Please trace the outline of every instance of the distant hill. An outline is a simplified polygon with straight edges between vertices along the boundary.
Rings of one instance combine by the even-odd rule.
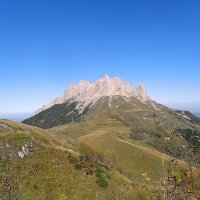
[[[199,117],[200,117],[200,112],[194,112],[195,115]]]
[[[9,114],[4,113],[0,113],[0,119],[8,119],[13,121],[20,122],[26,119],[27,118],[28,118],[34,114],[32,113],[7,113]]]

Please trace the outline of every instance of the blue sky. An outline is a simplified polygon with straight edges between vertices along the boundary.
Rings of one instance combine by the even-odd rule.
[[[105,74],[112,76],[119,76],[123,79],[135,85],[144,83],[151,98],[159,102],[170,104],[194,105],[200,108],[200,0],[194,0],[125,0],[19,0],[0,0],[0,113],[9,113],[32,112],[52,99],[62,94],[63,90],[71,83],[75,83],[82,79],[94,81]]]

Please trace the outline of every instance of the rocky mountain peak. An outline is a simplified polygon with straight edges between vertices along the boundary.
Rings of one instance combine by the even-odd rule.
[[[67,101],[74,101],[79,102],[77,108],[81,111],[87,106],[91,104],[93,104],[99,99],[104,96],[122,96],[127,98],[134,97],[138,98],[139,99],[144,102],[148,100],[147,92],[143,84],[139,85],[138,87],[134,87],[132,84],[125,82],[120,78],[119,77],[115,77],[111,78],[109,75],[105,75],[105,76],[98,80],[94,83],[92,83],[88,81],[81,80],[78,84],[71,85],[67,88],[62,96],[52,101],[48,104],[39,109],[36,113],[37,113],[46,109],[47,109],[56,104],[61,104],[66,102]]]

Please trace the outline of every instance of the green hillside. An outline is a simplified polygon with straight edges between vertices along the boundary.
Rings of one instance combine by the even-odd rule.
[[[41,112],[30,118],[23,121],[23,123],[31,125],[40,127],[45,129],[60,125],[67,124],[67,123],[80,121],[84,115],[88,112],[88,108],[86,107],[82,113],[80,115],[76,107],[76,106],[78,102],[72,102],[72,103],[69,101],[63,104],[57,104],[53,106],[48,109]]]
[[[78,153],[71,151],[65,147],[56,140],[48,136],[46,132],[40,129],[9,121],[1,120],[0,125],[1,129],[0,134],[0,172],[1,176],[0,183],[0,199],[4,200],[11,199],[53,199],[70,199],[68,200],[77,199],[89,199],[137,199],[149,193],[151,197],[156,196],[151,188],[145,188],[140,192],[141,188],[137,186],[133,189],[129,180],[115,171],[93,161],[87,162],[81,162],[82,166],[82,169],[76,167],[74,161],[79,160]],[[92,170],[93,174],[85,175],[88,170]]]
[[[186,199],[194,196],[194,192],[187,192],[195,190],[196,197],[200,192],[199,183],[198,181],[200,156],[198,139],[200,127],[198,118],[188,112],[173,110],[152,101],[142,102],[136,98],[127,98],[120,96],[104,97],[100,99],[93,105],[86,108],[85,112],[81,113],[73,107],[70,103],[57,105],[50,108],[23,122],[33,125],[42,127],[39,128],[21,124],[14,124],[14,130],[15,134],[10,130],[12,122],[5,122],[9,123],[6,131],[2,129],[2,133],[9,132],[4,138],[14,136],[16,133],[19,140],[23,131],[23,137],[29,137],[33,139],[37,150],[23,159],[17,158],[11,161],[15,163],[11,165],[17,168],[23,164],[37,166],[41,172],[39,178],[37,173],[33,174],[33,179],[30,183],[31,187],[35,184],[36,188],[40,185],[37,196],[49,194],[49,197],[40,196],[39,199],[47,199],[51,197],[58,199],[149,199],[146,196],[152,196],[156,199],[160,199],[165,198],[165,193],[172,191],[179,193],[179,198]],[[25,185],[29,185],[24,179],[31,173],[32,167],[25,167],[24,170],[28,170],[26,176],[20,175],[19,188],[26,188]],[[26,190],[23,195],[36,195],[31,193],[31,189]],[[13,174],[17,173],[13,168]],[[138,197],[138,191],[142,196]],[[168,191],[166,188],[172,188]]]
[[[200,127],[196,118],[194,117],[195,121],[188,120],[185,115],[180,115],[180,111],[175,111],[161,105],[157,104],[152,105],[151,101],[145,104],[133,97],[130,102],[121,97],[117,97],[113,98],[110,107],[109,104],[110,100],[109,97],[105,97],[99,100],[90,110],[87,114],[80,122],[70,123],[50,129],[50,133],[55,136],[65,140],[70,140],[72,144],[76,143],[76,140],[83,136],[91,133],[97,130],[110,130],[122,135],[125,138],[150,146],[163,153],[182,159],[181,154],[179,153],[181,145],[185,144],[188,133],[198,134]],[[193,118],[193,114],[185,112],[192,120]]]

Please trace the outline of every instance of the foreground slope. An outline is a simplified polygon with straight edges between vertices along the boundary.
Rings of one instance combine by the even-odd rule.
[[[138,196],[149,194],[156,197],[157,195],[149,188],[143,188],[141,193],[139,186],[135,185],[135,189],[132,188],[130,181],[123,176],[95,162],[81,162],[82,169],[78,168],[74,164],[78,159],[75,153],[70,154],[68,148],[59,143],[55,138],[51,138],[44,130],[37,128],[6,120],[0,120],[0,172],[1,176],[0,183],[0,197],[2,200],[11,199],[61,199],[77,200],[88,199],[138,199]],[[89,169],[91,175],[86,175]]]

